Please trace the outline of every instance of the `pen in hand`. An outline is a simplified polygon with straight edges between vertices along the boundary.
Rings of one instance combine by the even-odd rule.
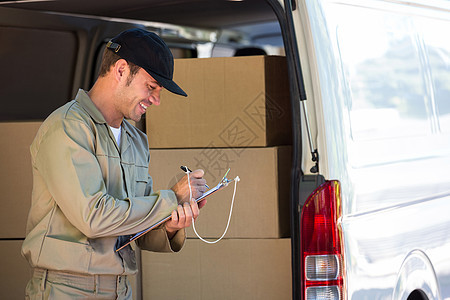
[[[180,167],[182,171],[187,172],[192,172],[190,169],[185,166],[182,166]],[[210,189],[210,187],[206,184],[204,185],[207,187],[205,188]]]

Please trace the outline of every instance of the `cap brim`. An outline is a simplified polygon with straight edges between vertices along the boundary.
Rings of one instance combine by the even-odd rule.
[[[187,95],[173,80],[165,78],[151,71],[147,70],[148,73],[162,86],[169,91],[176,94],[187,97]]]

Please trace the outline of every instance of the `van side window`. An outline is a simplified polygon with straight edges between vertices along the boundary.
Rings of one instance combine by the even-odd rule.
[[[428,62],[430,69],[430,74],[432,81],[432,88],[436,105],[435,107],[438,119],[438,131],[441,132],[450,133],[450,77],[448,76],[450,68],[450,39],[441,33],[450,32],[450,22],[442,20],[424,18],[418,22],[418,26],[421,30],[426,47],[425,49],[428,55]],[[441,30],[436,31],[436,27]]]
[[[405,16],[360,8],[347,7],[346,17],[339,20],[338,32],[339,48],[347,81],[352,95],[349,107],[352,140],[359,141],[414,136],[423,136],[431,133],[431,95],[429,95],[427,79],[424,75],[423,57],[413,23]]]
[[[0,27],[0,57],[3,69],[0,80],[2,84],[0,91],[0,98],[2,102],[2,108],[0,112],[0,121],[25,120],[33,120],[44,119],[55,109],[68,101],[72,96],[72,86],[78,47],[77,39],[74,33],[61,31],[12,27]]]

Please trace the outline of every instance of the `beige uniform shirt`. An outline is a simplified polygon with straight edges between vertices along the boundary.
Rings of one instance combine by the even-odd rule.
[[[85,91],[80,90],[75,99],[53,112],[43,123],[30,147],[32,162],[33,181],[32,202],[27,224],[27,235],[21,251],[32,267],[90,274],[134,274],[137,270],[134,252],[130,245],[116,253],[115,251],[128,237],[147,228],[170,214],[177,206],[177,200],[173,190],[152,191],[152,178],[147,174],[150,157],[146,135],[124,120],[122,127],[121,145],[117,145],[114,137],[108,125]],[[185,230],[180,230],[170,242],[167,237],[164,226],[160,226],[138,240],[138,245],[147,250],[160,251],[179,251],[183,245],[185,238]]]

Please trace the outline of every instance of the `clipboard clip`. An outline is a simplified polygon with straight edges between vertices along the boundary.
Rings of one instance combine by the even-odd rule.
[[[229,180],[226,176],[227,176],[230,170],[230,167],[226,172],[222,179],[221,178],[220,184],[225,185],[223,186],[227,186],[230,183],[236,180],[234,179]]]

